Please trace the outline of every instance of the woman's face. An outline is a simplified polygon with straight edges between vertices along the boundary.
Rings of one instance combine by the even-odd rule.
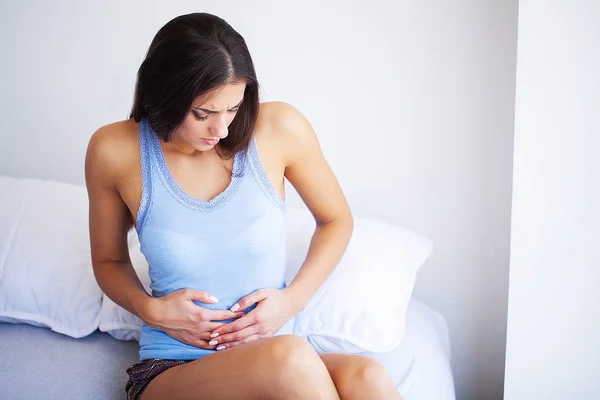
[[[206,151],[211,149],[221,140],[228,136],[228,127],[234,118],[244,96],[246,82],[241,83],[231,83],[217,90],[196,98],[193,103],[190,111],[181,125],[173,137],[173,142],[178,142],[182,141],[197,151]]]

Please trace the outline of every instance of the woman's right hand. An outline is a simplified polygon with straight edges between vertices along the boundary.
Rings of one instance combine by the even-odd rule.
[[[151,298],[144,321],[148,326],[162,330],[173,338],[190,345],[205,349],[215,350],[218,345],[209,345],[211,331],[225,324],[224,322],[211,322],[215,321],[237,319],[246,314],[242,312],[232,312],[228,310],[213,310],[197,305],[193,300],[208,304],[218,303],[215,298],[205,291],[190,289],[180,289],[161,297],[155,297]]]

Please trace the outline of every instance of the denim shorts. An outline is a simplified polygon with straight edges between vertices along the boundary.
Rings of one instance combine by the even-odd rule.
[[[136,363],[130,366],[126,371],[129,376],[129,380],[126,384],[125,390],[127,394],[127,400],[139,400],[143,392],[152,379],[153,379],[161,373],[172,367],[188,363],[194,360],[181,360],[167,359],[151,358]]]

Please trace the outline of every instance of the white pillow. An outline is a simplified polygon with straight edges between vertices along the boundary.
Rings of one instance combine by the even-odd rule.
[[[315,295],[305,310],[296,316],[295,332],[305,337],[319,350],[357,353],[365,351],[382,352],[391,350],[398,345],[404,333],[406,311],[417,271],[432,251],[432,244],[430,240],[407,230],[374,220],[355,217],[355,227],[353,237],[345,255],[333,273]],[[288,207],[286,213],[286,233],[288,260],[286,274],[286,283],[291,281],[304,261],[315,224],[311,214],[305,209]],[[105,297],[100,314],[99,329],[120,340],[139,340],[139,330],[143,321]],[[131,231],[129,237],[131,258],[134,268],[146,290],[150,293],[149,285],[148,264],[140,251],[136,231]]]
[[[0,263],[3,267],[0,283],[0,322],[22,323],[49,328],[57,332],[76,338],[87,336],[97,329],[102,298],[102,293],[95,279],[91,263],[88,223],[88,199],[85,187],[56,182],[0,176]]]
[[[365,351],[378,352],[392,351],[400,342],[404,336],[406,313],[418,270],[432,252],[433,245],[431,240],[406,229],[373,219],[355,217],[353,234],[345,254],[330,276],[315,294],[305,309],[296,316],[295,333],[307,338],[317,350],[331,352],[358,353]],[[287,207],[288,232],[287,241],[288,261],[286,279],[287,283],[291,282],[305,259],[315,226],[314,219],[308,210]]]

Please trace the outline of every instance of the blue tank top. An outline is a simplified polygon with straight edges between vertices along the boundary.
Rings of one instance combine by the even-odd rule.
[[[175,181],[166,163],[159,139],[146,118],[139,123],[142,176],[142,194],[136,228],[143,253],[148,263],[153,297],[160,297],[179,289],[188,288],[204,290],[219,299],[218,304],[207,304],[194,300],[196,304],[209,309],[229,309],[241,298],[260,288],[285,288],[285,251],[284,214],[285,204],[265,173],[253,137],[247,150],[237,153],[234,158],[232,179],[226,189],[210,201],[203,201],[188,194]],[[195,359],[215,352],[186,344],[170,336],[161,330],[143,324],[140,333],[140,361],[151,358],[178,359]],[[293,318],[276,334],[293,333]]]

